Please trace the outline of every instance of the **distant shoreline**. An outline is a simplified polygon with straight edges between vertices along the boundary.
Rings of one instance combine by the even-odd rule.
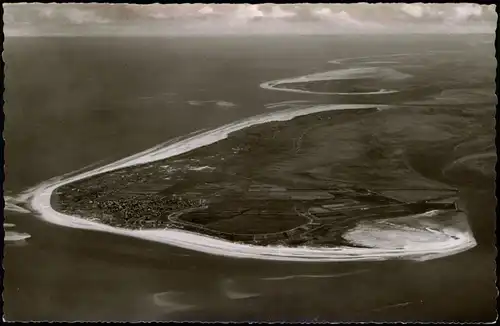
[[[362,34],[301,34],[303,35],[295,34],[239,34],[213,35],[209,34],[157,35],[122,35],[118,34],[112,35],[87,35],[69,34],[49,35],[45,34],[35,35],[9,35],[4,31],[5,38],[15,39],[16,38],[124,38],[161,39],[198,38],[274,38],[278,37],[281,38],[285,37],[290,38],[313,37],[318,37],[329,38],[334,37],[363,38],[384,37],[382,38],[393,37],[423,37],[427,38],[432,37],[454,37],[461,38],[465,36],[485,36],[494,37],[496,32],[486,33],[488,32],[466,33],[451,33],[447,32],[437,33],[384,33]]]

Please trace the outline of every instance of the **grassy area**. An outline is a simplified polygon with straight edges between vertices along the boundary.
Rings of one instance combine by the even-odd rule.
[[[96,218],[104,223],[132,228],[180,228],[220,237],[228,240],[262,244],[279,243],[291,245],[320,245],[341,243],[340,234],[361,220],[394,217],[418,213],[433,209],[455,210],[448,202],[427,204],[426,200],[455,194],[440,171],[449,162],[434,160],[430,165],[421,158],[430,157],[446,157],[446,153],[464,138],[460,130],[469,122],[462,116],[458,119],[448,113],[429,116],[427,108],[413,108],[405,110],[357,110],[324,112],[296,118],[291,121],[266,123],[233,133],[227,139],[169,159],[98,175],[59,188],[53,198],[57,203],[56,208],[67,213]]]

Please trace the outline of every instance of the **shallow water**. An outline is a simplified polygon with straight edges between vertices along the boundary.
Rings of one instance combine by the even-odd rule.
[[[314,37],[306,40],[221,39],[209,42],[192,39],[169,40],[141,39],[8,39],[5,46],[6,75],[6,182],[4,186],[7,196],[14,198],[24,190],[47,180],[101,161],[100,165],[131,155],[175,137],[203,128],[210,128],[269,111],[266,105],[288,101],[309,101],[315,104],[355,103],[390,104],[417,101],[433,102],[434,95],[449,87],[492,90],[493,45],[473,50],[458,39],[408,40],[395,38],[380,48],[375,39],[369,41]],[[492,188],[493,181],[489,168],[455,169],[451,184],[457,188],[478,246],[464,253],[425,262],[307,263],[249,260],[221,257],[151,242],[99,232],[66,228],[45,222],[19,209],[5,210],[6,222],[16,225],[7,231],[30,234],[23,242],[6,242],[4,266],[6,270],[4,299],[6,320],[368,320],[489,321],[495,317],[494,256],[493,236],[495,200]],[[258,88],[263,82],[335,69],[328,61],[340,58],[423,51],[427,50],[461,50],[478,62],[479,66],[468,68],[469,80],[446,75],[441,85],[437,83],[439,71],[422,74],[397,95],[377,95],[359,98],[279,92]],[[482,137],[486,148],[493,138],[493,102],[473,107],[461,103],[450,108],[438,119],[439,107],[429,108],[430,121],[443,121],[435,126],[442,136],[458,123],[445,117],[455,110],[471,115],[474,122],[465,132],[473,139]],[[437,146],[427,149],[427,157],[413,168],[432,180],[441,179],[440,170],[422,162],[451,162],[475,153],[477,146],[459,147],[455,158]],[[398,123],[384,126],[386,134],[395,136],[413,123],[402,116]],[[192,106],[189,101],[211,101],[236,104],[232,106],[209,105]],[[485,98],[470,92],[471,102],[478,103]],[[420,83],[431,84],[434,88],[419,88]],[[402,56],[389,59],[405,64]],[[450,62],[450,57],[438,57],[437,61]],[[41,56],[48,59],[42,62],[34,59]],[[255,49],[266,49],[264,54]]]

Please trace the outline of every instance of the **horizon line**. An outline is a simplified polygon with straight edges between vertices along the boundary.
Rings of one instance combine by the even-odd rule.
[[[161,38],[184,37],[278,37],[288,36],[293,37],[318,36],[322,36],[326,37],[331,36],[404,36],[406,35],[411,36],[415,35],[424,36],[440,36],[447,35],[445,36],[476,35],[488,35],[493,36],[497,34],[494,32],[479,32],[457,33],[449,32],[423,33],[407,33],[409,32],[401,33],[349,33],[327,34],[318,33],[304,34],[281,33],[271,34],[176,34],[154,35],[126,34],[104,34],[100,35],[96,34],[91,35],[73,34],[50,34],[28,35],[9,35],[4,33],[4,38],[25,38],[48,37],[126,37],[149,38]]]

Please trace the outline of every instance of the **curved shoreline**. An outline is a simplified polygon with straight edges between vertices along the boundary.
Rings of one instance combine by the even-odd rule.
[[[446,241],[433,241],[426,243],[413,242],[400,248],[361,248],[351,247],[317,248],[301,247],[295,248],[275,246],[259,246],[234,243],[187,231],[167,229],[145,230],[133,230],[115,227],[68,215],[58,212],[51,207],[51,194],[60,186],[79,180],[114,170],[156,161],[188,152],[194,149],[212,144],[224,139],[231,133],[254,125],[276,121],[285,121],[308,114],[333,110],[364,109],[374,108],[376,105],[322,105],[293,110],[284,110],[245,119],[208,131],[197,133],[193,136],[173,142],[171,141],[99,168],[66,178],[62,177],[55,178],[39,185],[20,197],[28,201],[30,208],[39,213],[40,218],[51,223],[67,227],[99,231],[129,236],[176,246],[205,253],[238,258],[249,258],[271,260],[321,262],[334,261],[372,261],[392,259],[405,259],[422,260],[433,259],[458,253],[474,247],[476,243],[470,231],[465,231],[452,228],[444,228],[440,231],[431,231],[420,229],[416,232],[438,232],[442,236],[447,237]],[[374,230],[373,234],[382,233],[388,230]],[[466,219],[465,214],[458,212],[459,218]]]
[[[399,93],[399,90],[394,90],[380,89],[377,91],[351,92],[326,92],[312,91],[283,87],[278,86],[282,84],[293,84],[307,82],[323,81],[346,80],[355,80],[363,77],[363,74],[371,74],[373,75],[383,73],[387,74],[386,78],[396,80],[405,79],[412,76],[390,68],[370,67],[359,67],[357,68],[349,68],[333,70],[305,75],[301,76],[269,81],[261,83],[259,86],[264,89],[289,92],[308,94],[331,95],[378,95]]]
[[[276,86],[284,83],[289,80],[281,79],[283,80],[277,80],[265,82],[259,85],[261,88],[271,90],[288,92],[306,94],[329,95],[372,95],[393,94],[400,92],[396,90],[390,90],[380,89],[379,91],[365,92],[323,92],[309,91],[297,89],[278,87]]]

